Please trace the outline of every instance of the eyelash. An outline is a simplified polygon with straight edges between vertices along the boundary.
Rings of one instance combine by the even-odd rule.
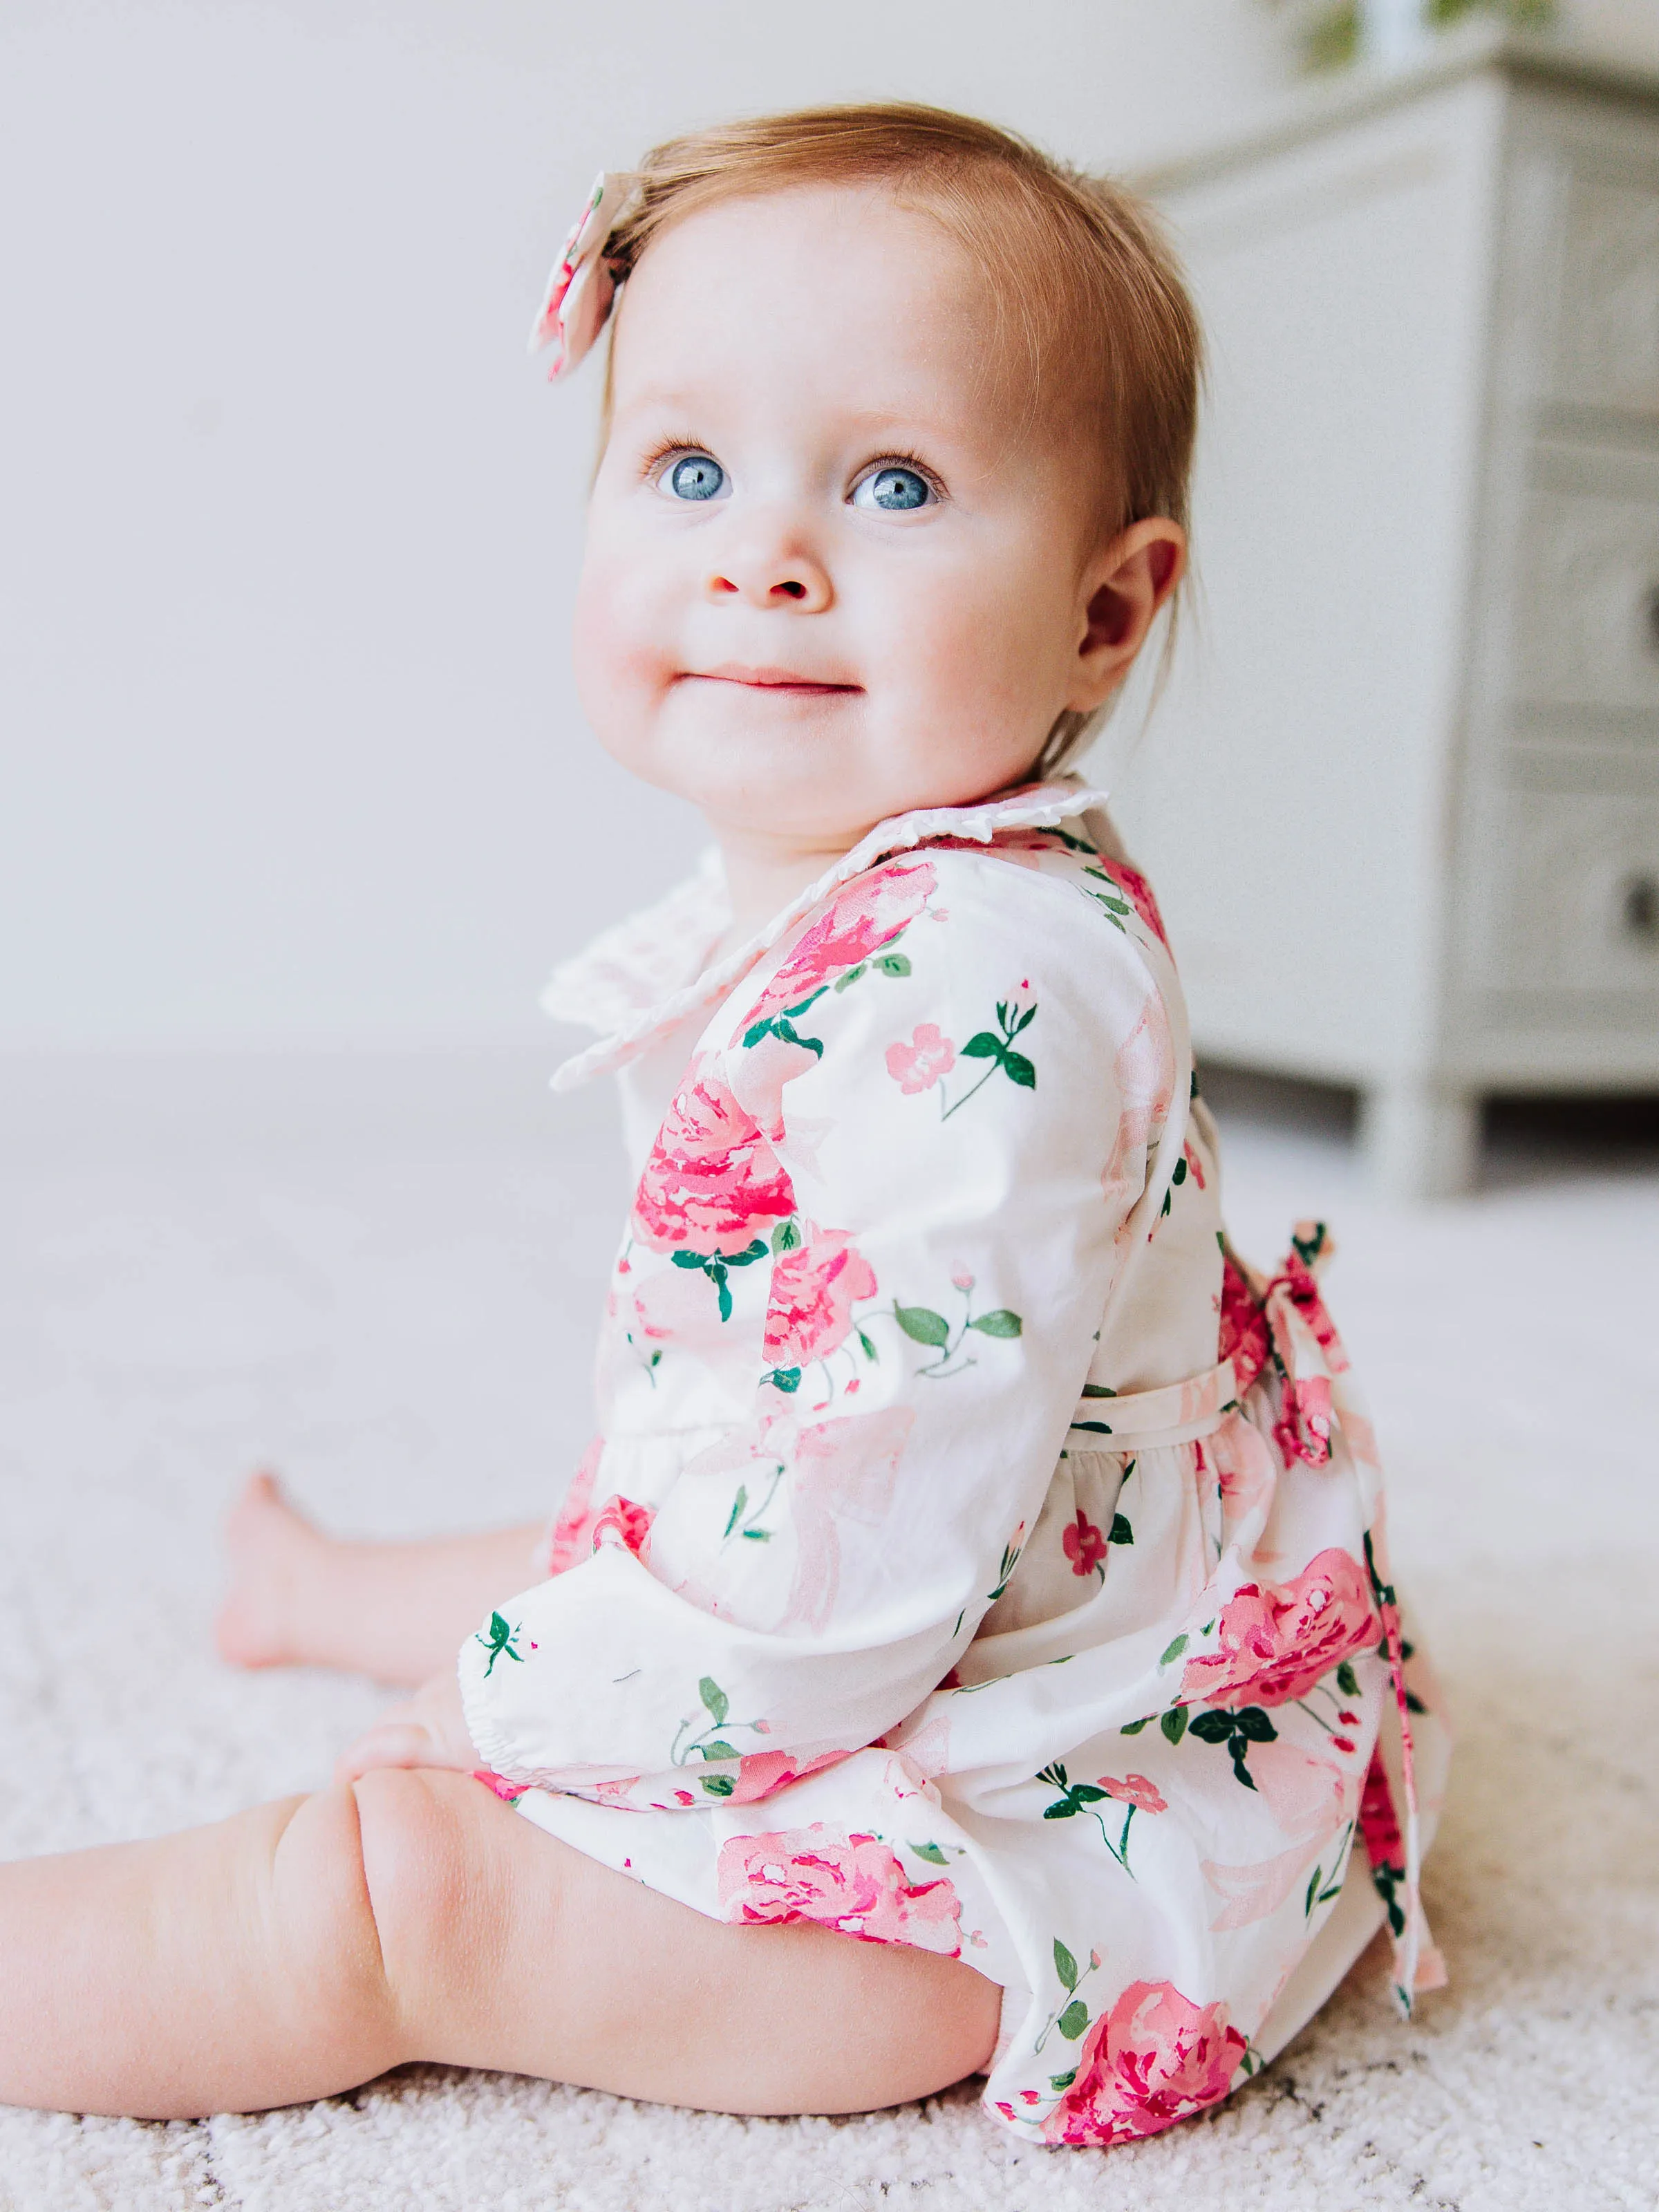
[[[853,480],[854,485],[886,467],[901,466],[913,471],[927,484],[936,498],[943,501],[948,495],[939,477],[921,458],[908,449],[895,449],[878,455],[862,467]],[[653,481],[673,456],[710,451],[694,438],[672,437],[659,441],[642,458],[640,471],[641,481]]]

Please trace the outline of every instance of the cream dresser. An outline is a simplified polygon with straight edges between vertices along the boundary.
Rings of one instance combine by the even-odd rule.
[[[1170,690],[1139,741],[1111,735],[1125,836],[1158,883],[1188,983],[1201,1055],[1359,1087],[1365,1139],[1380,1182],[1404,1194],[1454,1190],[1468,1178],[1486,1093],[1659,1089],[1659,81],[1545,45],[1482,32],[1443,45],[1418,70],[1311,91],[1250,141],[1208,151],[1144,180],[1167,212],[1194,280],[1212,355],[1195,507],[1199,586]]]

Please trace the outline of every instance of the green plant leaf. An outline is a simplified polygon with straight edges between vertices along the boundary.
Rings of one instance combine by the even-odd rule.
[[[750,1048],[772,1031],[774,1025],[770,1019],[763,1019],[753,1024],[744,1031],[742,1042],[744,1048]]]
[[[1071,1786],[1071,1793],[1074,1799],[1082,1803],[1090,1803],[1102,1802],[1109,1796],[1109,1793],[1094,1784],[1081,1783]]]
[[[1119,1512],[1115,1514],[1112,1527],[1108,1538],[1109,1544],[1133,1546],[1133,1539],[1132,1526],[1126,1516]]]
[[[700,1269],[707,1264],[707,1255],[690,1251],[675,1250],[671,1255],[672,1264],[684,1269]]]
[[[792,1395],[798,1391],[801,1378],[801,1370],[799,1367],[771,1370],[765,1379],[780,1391],[787,1395]]]
[[[834,988],[838,994],[843,992],[860,979],[866,972],[866,965],[861,963],[845,973],[836,981]]]
[[[708,1272],[717,1288],[717,1303],[720,1317],[722,1323],[730,1320],[732,1310],[732,1299],[727,1282],[726,1270],[717,1262]]]
[[[926,1862],[945,1867],[948,1863],[945,1854],[936,1843],[928,1842],[922,1844],[912,1844],[908,1846],[913,1856]]]
[[[1188,1649],[1188,1637],[1183,1632],[1173,1639],[1162,1654],[1159,1662],[1160,1666],[1170,1664]]]
[[[763,1528],[750,1528],[744,1530],[742,1534],[744,1540],[759,1542],[770,1541],[770,1532]]]
[[[1316,1901],[1322,1870],[1319,1865],[1316,1865],[1307,1887],[1304,1899],[1304,1917],[1310,1916]]]
[[[1081,1395],[1085,1399],[1092,1398],[1109,1399],[1116,1397],[1119,1394],[1112,1388],[1086,1382],[1082,1389]]]
[[[1057,1937],[1054,1942],[1053,1950],[1056,1972],[1064,1987],[1069,1991],[1075,1990],[1078,1979],[1078,1970],[1075,1959],[1069,1950]]]
[[[914,1341],[933,1348],[943,1348],[949,1344],[950,1330],[945,1319],[934,1310],[921,1306],[908,1307],[895,1303],[895,1318],[902,1332]]]
[[[1000,1339],[1013,1339],[1022,1335],[1023,1323],[1020,1315],[1010,1310],[999,1308],[969,1321],[969,1327],[988,1336]]]
[[[1234,1712],[1231,1717],[1236,1732],[1252,1741],[1264,1742],[1276,1740],[1278,1731],[1264,1710],[1258,1706],[1248,1706]]]
[[[1056,2091],[1063,2091],[1072,2086],[1076,2081],[1078,2069],[1074,2068],[1068,2072],[1050,2077],[1050,2087]]]
[[[1340,1664],[1336,1672],[1339,1688],[1343,1695],[1349,1698],[1355,1698],[1359,1694],[1358,1677],[1351,1663],[1346,1660]]]
[[[1012,1081],[1020,1087],[1035,1089],[1036,1081],[1036,1072],[1031,1061],[1024,1055],[1012,1050],[1006,1053],[1003,1059],[1004,1071]]]
[[[729,1711],[729,1700],[726,1694],[712,1677],[705,1675],[699,1681],[699,1693],[702,1703],[717,1726],[724,1723]]]
[[[1028,1027],[1034,1019],[1038,1010],[1036,1004],[1033,1003],[1020,1017],[1014,1025],[1012,1035],[1017,1036]]]
[[[861,1328],[858,1328],[855,1331],[861,1346],[866,1355],[871,1361],[878,1363],[879,1356],[877,1347],[866,1332]]]
[[[1087,2005],[1079,1999],[1074,1999],[1061,2014],[1057,2023],[1060,2032],[1066,2039],[1075,2041],[1084,2034],[1090,2024]]]
[[[701,1786],[706,1793],[719,1797],[726,1797],[732,1795],[736,1786],[734,1778],[722,1774],[715,1776],[704,1775],[701,1778]]]
[[[1188,1164],[1184,1155],[1176,1161],[1171,1177],[1172,1186],[1178,1187],[1183,1184],[1187,1179],[1188,1172]]]
[[[1068,1796],[1051,1804],[1044,1808],[1042,1817],[1046,1820],[1070,1818],[1077,1814],[1080,1808]]]
[[[1254,1791],[1257,1787],[1245,1764],[1244,1750],[1236,1738],[1232,1746],[1233,1769],[1237,1781]]]
[[[989,1031],[982,1030],[975,1034],[960,1049],[960,1057],[1001,1059],[1006,1049],[1003,1041]]]
[[[746,1485],[740,1485],[734,1498],[728,1520],[723,1531],[723,1539],[729,1536],[739,1519],[747,1503],[748,1496]]]
[[[1161,1732],[1172,1745],[1179,1743],[1187,1730],[1188,1723],[1187,1708],[1177,1706],[1165,1711],[1160,1720]]]
[[[717,1255],[729,1266],[736,1267],[747,1266],[767,1255],[769,1249],[766,1240],[757,1238],[740,1252],[723,1254]]]
[[[1121,1735],[1132,1736],[1137,1735],[1146,1729],[1153,1717],[1147,1716],[1125,1725],[1119,1730]]]
[[[718,1761],[736,1759],[739,1755],[731,1744],[718,1739],[711,1743],[699,1747],[702,1756],[705,1761]]]
[[[912,971],[912,964],[908,957],[902,954],[888,954],[880,957],[874,963],[883,975],[890,978],[898,978],[908,975]]]
[[[774,1231],[770,1240],[771,1250],[775,1255],[798,1249],[802,1241],[801,1234],[795,1218],[792,1216],[778,1223]]]
[[[1235,1732],[1235,1716],[1226,1711],[1212,1711],[1201,1712],[1190,1721],[1191,1731],[1200,1741],[1212,1744],[1225,1742]]]

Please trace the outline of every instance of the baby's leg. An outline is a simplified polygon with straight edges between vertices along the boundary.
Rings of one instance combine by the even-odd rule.
[[[177,1837],[0,1868],[0,1947],[10,1986],[0,2017],[0,2102],[164,2118],[268,2106],[346,2089],[404,2060],[423,2059],[514,2071],[673,2103],[742,2112],[838,2112],[875,2108],[944,2087],[986,2060],[996,2034],[1000,1993],[969,1967],[905,1948],[865,1944],[812,1926],[732,1927],[714,1922],[578,1855],[514,1814],[468,1778],[440,1770],[380,1770],[356,1783]]]
[[[216,1624],[221,1655],[240,1665],[317,1664],[368,1674],[387,1683],[416,1686],[453,1662],[460,1644],[496,1604],[538,1579],[532,1557],[537,1526],[414,1542],[380,1543],[331,1539],[296,1510],[269,1474],[256,1474],[247,1484],[226,1528],[232,1579]]]

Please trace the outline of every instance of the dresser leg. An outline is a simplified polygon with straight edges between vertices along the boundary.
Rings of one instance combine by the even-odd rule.
[[[1471,1187],[1478,1168],[1480,1133],[1480,1095],[1424,1079],[1403,1079],[1376,1085],[1365,1092],[1362,1107],[1361,1139],[1371,1182],[1381,1193],[1401,1199],[1425,1199],[1458,1194]]]

